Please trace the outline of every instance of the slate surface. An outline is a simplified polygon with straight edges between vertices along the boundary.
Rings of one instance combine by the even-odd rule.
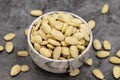
[[[27,50],[27,42],[26,37],[24,34],[24,30],[29,27],[29,26],[31,23],[35,18],[36,17],[33,17],[29,14],[31,10],[35,9],[39,9],[43,10],[44,13],[51,11],[58,10],[62,10],[75,13],[76,14],[82,17],[87,21],[91,19],[93,19],[97,22],[96,27],[93,31],[94,37],[95,38],[101,39],[99,40],[103,42],[105,38],[106,39],[110,41],[112,45],[111,56],[114,55],[117,50],[120,49],[120,0],[0,0],[0,45],[2,45],[4,46],[6,42],[3,40],[3,36],[9,32],[13,32],[16,34],[16,38],[13,40],[11,41],[13,42],[15,47],[13,52],[11,54],[7,54],[5,51],[1,52],[0,53],[0,80],[98,80],[92,75],[92,71],[94,68],[98,68],[102,70],[105,76],[106,80],[115,80],[112,75],[112,69],[114,65],[110,63],[109,63],[108,59],[110,58],[103,59],[99,59],[95,57],[96,52],[91,47],[91,53],[90,57],[93,58],[93,65],[90,67],[84,65],[79,69],[81,70],[79,75],[75,77],[71,77],[67,74],[56,74],[47,72],[41,69],[37,66],[33,62],[30,57],[30,56],[25,58],[21,58],[16,55],[16,52],[19,50]],[[30,67],[30,71],[26,73],[22,73],[22,71],[18,76],[14,77],[11,77],[9,73],[11,68],[14,64],[28,64]],[[101,15],[100,11],[102,6],[105,4],[103,3],[108,3],[110,6],[110,11],[105,15]]]

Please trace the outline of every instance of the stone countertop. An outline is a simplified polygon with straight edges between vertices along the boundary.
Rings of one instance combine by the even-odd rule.
[[[111,56],[115,54],[118,49],[120,49],[120,0],[0,0],[0,45],[5,45],[6,41],[3,40],[3,36],[9,32],[13,32],[16,34],[16,38],[11,42],[13,42],[15,47],[13,52],[10,54],[6,53],[6,51],[0,52],[0,80],[99,80],[92,75],[92,71],[94,68],[98,68],[102,70],[105,76],[106,80],[115,80],[112,75],[112,69],[114,65],[110,63],[109,62],[109,57],[105,59],[100,59],[96,58],[96,51],[94,51],[92,47],[91,50],[90,56],[93,60],[93,64],[91,67],[84,65],[80,68],[80,73],[79,75],[75,77],[71,77],[67,74],[56,74],[48,72],[45,71],[38,67],[32,60],[30,56],[25,58],[18,57],[16,54],[18,50],[27,50],[27,39],[25,35],[24,34],[24,30],[30,26],[31,22],[37,17],[33,17],[29,14],[31,10],[36,9],[41,9],[44,13],[57,10],[72,12],[80,16],[86,20],[87,21],[91,19],[95,20],[96,22],[96,26],[94,30],[93,29],[94,38],[98,39],[102,42],[106,39],[110,41],[112,45]],[[14,77],[10,77],[10,71],[11,67],[15,64],[18,64],[23,65],[21,64],[26,64],[30,66],[30,71],[25,73],[22,72],[18,75]],[[107,3],[110,5],[110,9],[108,13],[109,14],[103,15],[101,13],[101,7],[105,4],[103,3]]]

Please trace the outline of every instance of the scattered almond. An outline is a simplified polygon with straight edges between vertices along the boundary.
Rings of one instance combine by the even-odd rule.
[[[11,76],[15,76],[20,73],[21,67],[19,64],[14,65],[11,69],[10,74]]]
[[[97,78],[102,80],[103,78],[104,80],[104,76],[102,72],[100,71],[102,70],[96,69],[93,70],[93,75]]]
[[[8,41],[14,39],[16,35],[13,33],[9,33],[4,36],[4,40]]]

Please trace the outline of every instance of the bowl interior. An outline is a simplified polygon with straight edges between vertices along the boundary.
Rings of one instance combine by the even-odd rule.
[[[39,53],[39,52],[35,50],[30,40],[30,36],[32,28],[35,22],[40,19],[44,16],[49,14],[53,14],[61,11],[54,11],[52,12],[46,13],[40,16],[33,21],[29,28],[28,35],[27,37],[28,41],[29,47],[31,47],[33,51],[41,57],[46,59],[50,61],[54,61],[53,60],[58,62],[62,62],[60,61],[65,62],[69,60],[70,61],[75,59],[73,58],[65,60],[57,60],[45,57],[40,54]],[[69,12],[62,11],[62,12],[71,14],[73,16],[83,21],[84,24],[86,24],[91,33],[90,36],[90,40],[86,48],[78,57],[78,58],[85,54],[86,52],[87,54],[87,52],[90,48],[92,44],[93,37],[92,32],[89,26],[85,20],[77,15]]]

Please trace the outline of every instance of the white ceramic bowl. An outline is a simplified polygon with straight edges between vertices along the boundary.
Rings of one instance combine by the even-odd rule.
[[[28,42],[29,52],[33,61],[41,68],[47,71],[55,73],[65,73],[70,71],[76,68],[78,68],[82,66],[85,58],[89,56],[89,54],[90,48],[92,44],[92,40],[93,36],[92,37],[92,33],[91,31],[90,37],[90,41],[87,47],[84,52],[81,53],[78,58],[74,58],[66,60],[57,60],[48,58],[43,56],[38,52],[35,50],[30,40],[30,35],[33,24],[34,26],[35,21],[43,17],[44,15],[49,14],[57,13],[59,11],[54,11],[52,12],[51,12],[44,14],[43,15],[38,17],[38,18],[33,21],[29,28],[28,37]],[[89,27],[85,20],[75,14],[68,12],[64,12],[67,13],[68,13],[77,18],[78,18],[84,22],[82,23],[85,23],[88,27],[90,31],[90,28]]]

